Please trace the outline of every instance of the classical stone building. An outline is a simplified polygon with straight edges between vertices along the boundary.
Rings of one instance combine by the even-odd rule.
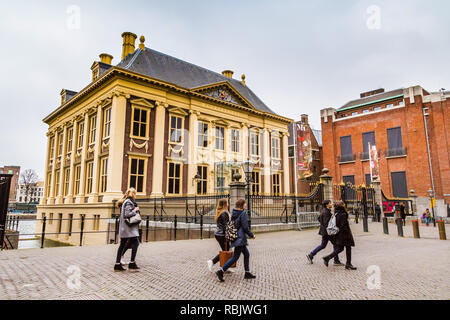
[[[57,221],[56,232],[73,231],[77,224],[70,221],[83,216],[94,220],[87,222],[87,227],[96,230],[106,229],[101,218],[109,218],[113,209],[112,201],[120,198],[127,188],[135,187],[140,198],[202,194],[209,194],[225,190],[233,174],[240,166],[233,166],[249,159],[256,163],[253,175],[253,188],[256,193],[289,193],[288,136],[288,125],[292,120],[276,114],[257,97],[246,84],[244,74],[240,80],[233,79],[233,71],[225,71],[220,74],[170,56],[144,46],[145,37],[141,36],[139,48],[135,49],[136,34],[127,32],[123,34],[122,60],[115,67],[111,64],[113,57],[108,54],[100,54],[100,60],[92,65],[92,81],[79,92],[64,89],[61,93],[61,105],[43,120],[49,126],[46,168],[45,194],[38,209],[39,214]],[[77,242],[72,236],[64,235],[63,241]],[[98,239],[105,239],[105,235],[98,235]]]
[[[420,214],[426,208],[431,208],[428,191],[434,187],[436,195],[437,216],[447,216],[447,210],[450,199],[450,92],[430,92],[418,86],[384,92],[383,89],[361,94],[360,98],[349,102],[338,109],[330,108],[321,110],[321,118],[323,142],[323,165],[328,168],[335,179],[335,183],[348,182],[367,185],[371,183],[370,174],[368,144],[376,145],[379,157],[379,173],[382,189],[387,197],[406,198],[413,189],[417,197],[417,209]],[[430,149],[428,153],[427,140]]]

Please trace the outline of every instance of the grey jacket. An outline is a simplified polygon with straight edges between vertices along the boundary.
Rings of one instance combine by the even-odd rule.
[[[139,224],[135,224],[130,226],[125,222],[125,219],[128,218],[132,217],[136,215],[136,211],[134,211],[135,206],[136,207],[131,199],[126,199],[122,205],[121,210],[121,212],[119,222],[119,237],[122,238],[126,238],[139,237]]]

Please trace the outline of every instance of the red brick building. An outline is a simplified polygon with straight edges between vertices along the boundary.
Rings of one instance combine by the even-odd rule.
[[[335,183],[350,182],[357,184],[370,184],[370,174],[368,150],[368,142],[377,147],[379,158],[379,169],[382,191],[389,197],[407,198],[410,190],[414,190],[417,197],[417,211],[421,213],[430,206],[428,191],[435,185],[437,216],[447,216],[450,202],[450,92],[429,92],[419,86],[386,92],[382,89],[361,94],[360,98],[349,102],[338,109],[330,108],[321,110],[323,154],[323,162],[333,176]],[[430,152],[427,147],[427,132]],[[429,155],[432,161],[430,169]]]

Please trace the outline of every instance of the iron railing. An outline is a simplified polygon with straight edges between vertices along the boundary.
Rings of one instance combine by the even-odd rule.
[[[407,154],[407,148],[405,147],[402,148],[388,149],[387,149],[384,151],[385,157],[395,157],[406,156]]]
[[[340,155],[336,158],[338,158],[338,163],[341,163],[352,162],[356,160],[356,155],[354,154],[350,154],[346,155]]]

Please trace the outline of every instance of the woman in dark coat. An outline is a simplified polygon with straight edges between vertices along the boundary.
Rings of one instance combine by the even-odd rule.
[[[217,226],[215,233],[215,237],[221,247],[222,251],[227,251],[230,249],[230,245],[228,241],[227,241],[225,237],[227,224],[230,218],[230,214],[228,211],[228,199],[220,199],[217,206],[216,211],[215,219]],[[216,255],[212,260],[207,260],[208,269],[212,272],[212,268],[219,260],[220,256]]]
[[[406,209],[404,203],[402,203],[404,202],[400,203],[400,207],[399,212],[400,210],[400,216],[402,220],[404,226],[406,226]]]
[[[351,247],[355,247],[355,244],[348,220],[348,213],[345,207],[344,202],[338,201],[335,205],[335,209],[336,225],[339,229],[339,231],[335,237],[336,245],[334,251],[330,255],[323,257],[324,263],[328,268],[328,262],[337,255],[345,249],[346,251],[346,259],[347,259],[345,268],[351,270],[357,270],[351,263]]]

